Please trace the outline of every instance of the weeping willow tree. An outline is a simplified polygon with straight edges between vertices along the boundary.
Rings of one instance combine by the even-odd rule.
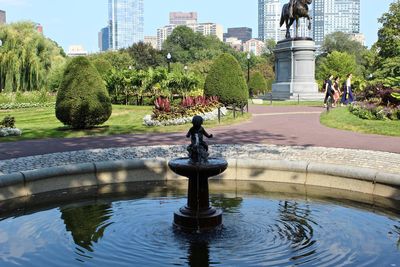
[[[30,91],[42,89],[45,85],[47,80],[47,76],[53,68],[63,64],[65,60],[65,55],[62,49],[53,41],[45,37],[35,29],[35,24],[30,22],[19,22],[0,26],[0,39],[2,42],[0,49],[0,93],[4,90],[16,92],[19,91]]]

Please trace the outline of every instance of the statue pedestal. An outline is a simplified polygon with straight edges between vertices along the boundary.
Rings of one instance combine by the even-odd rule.
[[[282,100],[296,100],[300,97],[300,100],[323,100],[324,94],[318,92],[318,86],[315,80],[315,53],[316,49],[314,41],[309,38],[296,38],[279,41],[274,51],[275,55],[275,71],[276,73],[275,82],[272,86],[272,95],[273,99]]]

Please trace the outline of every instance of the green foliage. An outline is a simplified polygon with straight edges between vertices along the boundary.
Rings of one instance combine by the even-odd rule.
[[[319,81],[325,80],[331,74],[336,77],[337,76],[341,77],[341,80],[344,81],[348,73],[353,73],[354,80],[357,80],[357,75],[358,77],[362,76],[359,71],[357,63],[354,55],[351,55],[344,52],[340,52],[334,51],[326,56],[320,60],[317,66],[316,77]]]
[[[335,32],[325,36],[324,42],[321,48],[324,53],[329,54],[335,51],[351,54],[356,56],[357,62],[361,61],[363,51],[366,51],[366,49],[359,41],[353,40],[349,34],[341,32]]]
[[[179,26],[174,29],[172,33],[163,44],[164,56],[168,53],[171,53],[172,57],[172,62],[180,62],[185,64],[200,60],[207,60],[213,59],[221,54],[225,52],[236,53],[234,50],[214,36],[204,36],[200,33],[195,32],[189,28],[185,26]]]
[[[381,82],[387,86],[390,87],[400,87],[400,56],[399,56],[391,58],[381,59],[378,69],[376,70],[374,74],[375,82]]]
[[[0,92],[4,90],[9,91],[29,91],[42,89],[45,85],[48,73],[54,68],[65,61],[65,54],[59,46],[53,41],[46,38],[35,29],[34,23],[28,22],[20,22],[0,26],[0,38],[4,44],[0,48]]]
[[[7,116],[3,118],[4,119],[0,122],[0,126],[7,128],[15,128],[15,118],[9,115],[7,115]]]
[[[261,93],[265,93],[265,92],[267,88],[267,83],[262,74],[261,73],[257,71],[250,75],[250,80],[248,85],[249,89],[250,95],[257,95]]]
[[[135,66],[135,64],[134,60],[127,51],[107,51],[105,52],[90,55],[89,58],[92,62],[98,59],[103,59],[109,62],[113,68],[120,70],[124,69],[128,69],[131,67]]]
[[[3,105],[8,105],[29,104],[39,104],[54,103],[55,101],[55,95],[44,90],[40,90],[42,91],[25,92],[21,93],[22,92],[12,93],[1,93],[0,96],[0,104]]]
[[[102,77],[104,78],[111,70],[113,68],[110,62],[104,58],[93,58],[91,62],[97,70],[101,76]]]
[[[112,109],[111,102],[103,82],[98,72],[86,57],[78,57],[71,60],[71,62],[66,67],[61,85],[57,95],[56,106],[56,117],[63,123],[77,129],[89,128],[103,123],[108,120],[111,115]]]
[[[164,57],[161,52],[155,49],[149,44],[141,42],[139,42],[134,44],[130,47],[126,49],[126,52],[134,59],[135,63],[135,68],[138,69],[145,70],[151,67],[151,68],[155,68],[162,65],[165,62]]]
[[[400,1],[397,0],[390,4],[389,12],[383,14],[381,18],[378,19],[378,22],[382,24],[382,26],[378,32],[378,40],[376,43],[377,50],[380,57],[385,59],[388,58],[400,57],[400,32],[399,28],[400,22]]]
[[[249,94],[244,75],[242,70],[237,60],[231,55],[224,53],[226,54],[223,54],[215,60],[206,79],[204,90],[204,94],[207,96],[219,96],[220,102],[226,105],[236,104],[237,105],[245,105],[248,100]]]

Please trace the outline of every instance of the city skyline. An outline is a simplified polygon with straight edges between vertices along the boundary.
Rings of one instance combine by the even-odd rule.
[[[107,0],[99,1],[89,0],[85,1],[71,0],[67,2],[44,0],[36,0],[34,4],[29,0],[0,0],[0,9],[7,11],[7,22],[11,23],[16,21],[27,20],[39,23],[44,27],[44,34],[58,43],[67,51],[69,45],[81,44],[90,52],[98,52],[98,31],[108,23],[108,9]],[[240,2],[232,6],[232,1],[224,0],[217,1],[205,0],[200,2],[192,0],[172,0],[165,2],[158,0],[144,0],[144,36],[156,36],[157,29],[168,24],[170,12],[197,12],[199,21],[217,23],[223,26],[225,33],[227,28],[242,27],[248,27],[253,29],[253,38],[257,38],[258,28],[258,0],[246,3]],[[377,31],[379,26],[377,19],[389,10],[389,4],[395,0],[382,0],[378,6],[374,0],[361,0],[361,27],[360,32],[366,35],[366,45],[371,46],[377,39]],[[288,1],[280,1],[284,3]]]

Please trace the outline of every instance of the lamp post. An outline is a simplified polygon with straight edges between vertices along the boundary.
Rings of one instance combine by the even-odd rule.
[[[170,66],[170,64],[172,57],[172,56],[169,52],[166,57],[167,59],[168,68],[168,72],[169,74],[171,70]]]
[[[250,63],[251,55],[249,52],[247,55],[247,83],[249,83],[250,77]]]
[[[185,74],[187,74],[188,68],[187,64],[186,66],[185,64],[184,69]]]

